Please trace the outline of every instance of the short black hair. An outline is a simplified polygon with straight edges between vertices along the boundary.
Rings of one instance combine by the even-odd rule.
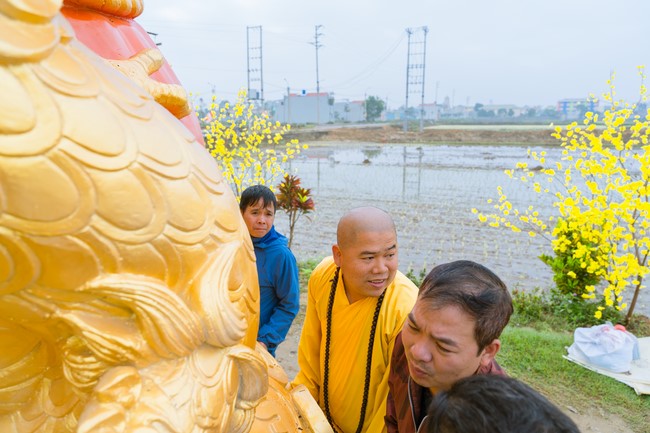
[[[455,306],[471,316],[475,321],[474,335],[480,352],[493,341],[498,338],[508,322],[513,311],[512,299],[506,286],[500,278],[486,267],[472,261],[464,260],[459,260],[434,267],[425,278],[420,286],[417,303],[425,302],[427,308],[440,309],[449,306]]]
[[[430,433],[484,433],[488,432],[515,433],[581,433],[575,423],[556,406],[539,393],[519,380],[505,376],[491,375],[474,375],[457,381],[449,390],[438,392],[432,400],[420,431]]]
[[[239,205],[241,213],[245,211],[248,206],[255,205],[261,198],[262,200],[263,207],[267,207],[271,203],[273,204],[274,212],[277,210],[277,199],[274,193],[267,187],[263,185],[254,185],[245,189],[242,193]]]

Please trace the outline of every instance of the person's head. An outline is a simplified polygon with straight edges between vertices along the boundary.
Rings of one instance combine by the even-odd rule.
[[[266,235],[270,230],[273,225],[277,206],[277,200],[274,194],[268,187],[261,185],[254,185],[245,189],[242,193],[240,200],[240,210],[249,232],[252,237],[260,238]]]
[[[351,210],[340,219],[337,229],[337,242],[332,248],[333,257],[336,265],[340,267],[347,296],[351,303],[366,297],[378,297],[394,279],[398,265],[398,257],[397,236],[394,223],[389,214],[382,210],[374,207],[360,207]]]
[[[507,433],[579,433],[579,429],[573,421],[557,407],[536,391],[525,384],[513,378],[491,375],[477,375],[459,380],[447,391],[442,391],[434,397],[420,431],[428,433],[488,433],[492,432]]]
[[[474,374],[482,367],[488,367],[500,349],[499,336],[508,322],[513,310],[512,300],[507,288],[500,278],[487,268],[475,262],[462,260],[436,266],[426,277],[421,285],[417,300],[403,328],[402,337],[410,375],[415,382],[436,392],[450,388],[457,380]]]

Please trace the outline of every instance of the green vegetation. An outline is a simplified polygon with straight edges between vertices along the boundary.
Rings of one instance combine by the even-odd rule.
[[[602,318],[597,319],[594,315],[601,303],[597,301],[586,301],[577,295],[562,293],[557,289],[553,289],[548,292],[537,290],[527,292],[515,289],[512,293],[515,313],[511,319],[510,323],[516,326],[531,326],[538,330],[571,331],[578,327],[586,327],[596,325],[608,321],[615,323],[623,323],[625,313],[613,310],[605,311]],[[630,324],[627,328],[634,333],[639,331],[644,335],[650,335],[644,316],[634,315]]]
[[[364,106],[366,114],[366,121],[373,122],[380,118],[381,114],[385,109],[385,103],[380,97],[376,96],[369,96],[364,102]]]
[[[318,265],[322,259],[309,259],[309,260],[298,262],[299,277],[300,287],[301,292],[307,292],[308,285],[308,281],[312,271]]]
[[[419,287],[422,283],[428,272],[427,271],[426,267],[423,267],[416,276],[414,269],[410,268],[407,271],[405,275],[408,278],[417,286]]]
[[[601,322],[592,316],[597,304],[574,300],[558,291],[544,293],[540,291],[526,292],[514,290],[513,295],[514,313],[507,328],[502,335],[502,348],[497,357],[510,376],[519,378],[541,392],[561,408],[571,407],[581,413],[600,409],[624,419],[635,432],[650,432],[650,419],[646,416],[650,411],[650,397],[637,395],[632,388],[615,380],[591,371],[562,358],[573,341],[573,330],[577,327],[591,326]],[[638,337],[650,336],[650,318],[636,315],[627,329]],[[607,317],[606,319],[616,323],[618,317]]]
[[[509,325],[501,336],[502,348],[496,358],[510,375],[527,383],[545,395],[558,406],[565,409],[569,407],[582,413],[601,410],[616,415],[625,420],[631,429],[636,432],[650,432],[650,419],[647,415],[650,411],[650,397],[637,395],[632,388],[611,378],[593,372],[564,359],[562,355],[566,353],[566,349],[572,342],[572,334],[568,332],[542,331],[526,327],[522,328]]]

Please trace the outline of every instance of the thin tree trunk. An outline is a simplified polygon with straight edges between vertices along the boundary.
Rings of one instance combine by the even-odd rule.
[[[294,229],[296,220],[295,215],[296,213],[297,212],[293,211],[289,213],[289,235],[288,244],[289,250],[291,247],[294,233]]]
[[[643,278],[640,278],[639,284],[637,284],[634,294],[626,315],[624,323],[625,326],[628,326],[630,322],[636,303],[637,302],[641,287],[642,282]]]

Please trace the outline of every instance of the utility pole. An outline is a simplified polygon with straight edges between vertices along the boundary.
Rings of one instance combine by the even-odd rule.
[[[435,99],[434,101],[437,106],[438,91],[439,89],[439,81],[436,81]]]
[[[264,104],[263,69],[262,66],[262,26],[247,26],[247,33],[247,96],[249,100],[259,100],[263,110]],[[259,90],[255,89],[252,83],[259,82]]]
[[[316,81],[317,103],[317,124],[320,124],[320,95],[319,72],[319,59],[318,52],[319,48],[323,46],[319,42],[319,37],[324,35],[318,31],[324,26],[320,25],[316,25],[315,27],[314,42],[310,42],[310,44],[314,45],[315,49],[316,61]]]
[[[408,111],[409,93],[419,93],[421,97],[420,110],[420,131],[423,131],[424,105],[425,73],[426,51],[426,38],[428,31],[428,27],[424,26],[414,29],[410,28],[406,29],[408,36],[407,65],[406,84],[406,95],[405,108],[404,131],[408,131]]]
[[[286,123],[291,124],[291,116],[290,97],[291,99],[290,91],[290,87],[288,82],[285,77],[284,81],[287,85],[287,97],[286,112],[287,114],[286,119]]]
[[[406,132],[408,131],[408,113],[409,87],[409,73],[410,69],[411,49],[411,39],[412,31],[409,27],[406,30],[408,36],[407,51],[407,57],[406,80],[406,86],[404,112],[404,118],[403,131]]]

